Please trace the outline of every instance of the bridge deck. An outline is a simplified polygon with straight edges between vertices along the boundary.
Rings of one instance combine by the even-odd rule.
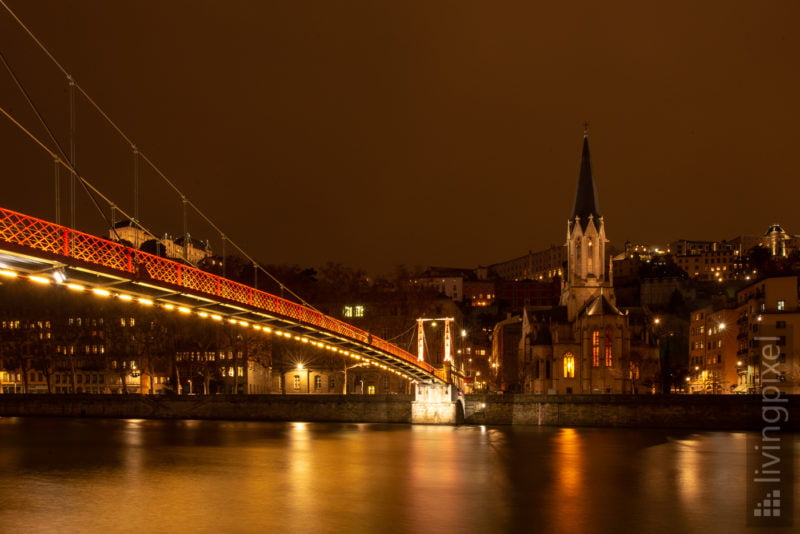
[[[127,295],[154,300],[161,304],[212,316],[233,318],[244,326],[256,326],[307,343],[318,344],[349,356],[374,361],[376,365],[399,372],[410,379],[444,381],[444,375],[427,363],[418,361],[414,355],[359,328],[302,305],[181,263],[154,255],[102,238],[0,207],[0,260],[13,270],[28,274],[63,269],[67,272],[69,281],[90,287],[108,287],[118,295]]]

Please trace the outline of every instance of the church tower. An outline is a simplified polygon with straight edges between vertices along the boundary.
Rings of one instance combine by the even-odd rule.
[[[568,321],[574,321],[580,312],[589,304],[601,297],[600,304],[607,300],[613,309],[615,302],[611,274],[606,267],[606,237],[604,220],[599,210],[596,188],[592,173],[587,127],[584,131],[583,144],[579,177],[573,211],[567,225],[567,271],[562,290],[561,305],[568,307]]]

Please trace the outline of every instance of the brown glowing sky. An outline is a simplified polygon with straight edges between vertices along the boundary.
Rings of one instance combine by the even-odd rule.
[[[504,260],[562,241],[576,186],[583,120],[590,120],[594,171],[610,238],[617,246],[626,240],[663,244],[675,238],[718,239],[762,232],[774,221],[799,234],[800,31],[800,4],[786,0],[765,2],[717,0],[660,3],[614,2],[308,1],[4,0],[131,138],[232,237],[263,262],[318,265],[331,260],[385,272],[394,264],[472,266]],[[0,155],[4,162],[1,206],[53,219],[52,163],[4,119],[0,123]],[[62,141],[67,133],[67,90],[60,74],[0,9],[0,47]],[[132,205],[132,156],[85,104],[78,105],[78,160],[84,174],[128,210]],[[149,174],[143,175],[142,219],[155,231],[181,233],[180,203]],[[4,69],[0,73],[0,105],[42,133]],[[78,227],[101,232],[100,217],[82,200]],[[207,227],[192,219],[190,229],[196,237],[213,237]]]

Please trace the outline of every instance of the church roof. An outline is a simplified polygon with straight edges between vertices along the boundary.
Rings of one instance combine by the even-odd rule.
[[[589,303],[585,306],[583,313],[588,316],[607,315],[624,315],[608,298],[604,293],[602,293],[596,297]]]
[[[572,215],[573,220],[577,217],[581,217],[581,226],[585,228],[587,224],[590,214],[597,220],[601,216],[597,199],[596,185],[593,178],[591,164],[588,137],[588,132],[584,132],[584,136],[578,185]]]
[[[764,235],[767,236],[774,232],[781,234],[785,233],[784,229],[778,224],[772,224]]]
[[[533,322],[542,321],[563,322],[567,322],[567,310],[566,306],[532,306],[528,305],[524,307],[524,312],[527,316],[529,320]]]

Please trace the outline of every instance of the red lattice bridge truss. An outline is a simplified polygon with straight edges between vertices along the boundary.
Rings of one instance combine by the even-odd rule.
[[[324,350],[335,351],[346,357],[399,374],[410,380],[444,382],[444,373],[406,351],[363,330],[310,308],[240,283],[111,241],[0,207],[0,272],[6,276],[21,275],[40,283],[62,284],[72,289],[129,301],[133,300],[210,320],[235,322],[243,327],[261,330],[267,335],[280,336]]]

